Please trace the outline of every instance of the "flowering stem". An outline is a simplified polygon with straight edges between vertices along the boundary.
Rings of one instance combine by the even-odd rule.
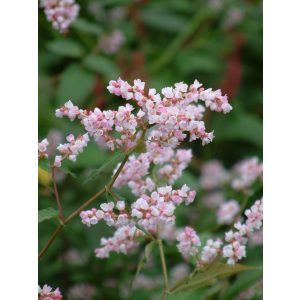
[[[46,244],[40,252],[38,257],[39,261],[45,253],[61,231],[64,227],[69,222],[75,217],[83,210],[93,202],[100,196],[107,191],[109,191],[112,187],[115,181],[122,170],[128,159],[130,154],[128,152],[124,158],[121,164],[116,172],[108,184],[100,190],[93,196],[84,203],[77,209],[66,218],[65,220],[61,221],[61,223],[54,232]]]
[[[167,295],[169,287],[168,278],[167,269],[164,252],[162,241],[159,239],[157,239],[157,243],[159,248],[161,261],[162,265],[163,274],[164,278],[164,289],[162,297],[162,300],[165,300],[167,297]]]
[[[52,166],[52,175],[53,187],[57,203],[59,214],[59,218],[62,223],[64,222],[64,218],[61,204],[58,191],[57,189],[55,173],[55,168],[56,167]]]

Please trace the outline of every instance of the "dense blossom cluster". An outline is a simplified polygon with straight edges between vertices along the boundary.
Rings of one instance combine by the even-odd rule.
[[[74,0],[40,0],[40,6],[43,8],[48,21],[52,23],[53,28],[63,33],[67,31],[70,25],[74,22],[78,15],[80,7]]]
[[[201,171],[200,183],[203,189],[206,190],[211,190],[216,189],[220,187],[225,183],[228,181],[229,175],[220,161],[216,160],[212,160],[203,164]]]
[[[54,166],[60,167],[62,160],[67,159],[75,161],[79,153],[81,153],[91,137],[101,146],[105,146],[112,151],[119,149],[131,154],[115,180],[112,187],[117,188],[127,185],[137,198],[129,205],[122,201],[103,203],[99,207],[80,212],[82,223],[88,226],[92,226],[103,220],[107,225],[116,228],[112,237],[101,239],[101,247],[95,250],[96,256],[100,258],[106,258],[113,252],[126,254],[135,249],[139,244],[138,236],[157,236],[166,240],[178,240],[177,248],[185,258],[197,255],[201,256],[204,262],[211,261],[218,251],[221,245],[219,241],[209,241],[200,255],[200,240],[193,228],[187,227],[180,233],[176,234],[175,219],[175,208],[183,203],[187,205],[194,201],[196,193],[184,184],[179,190],[172,187],[192,159],[192,153],[190,149],[176,149],[186,138],[190,141],[200,139],[204,145],[212,141],[214,136],[213,132],[207,132],[203,119],[206,108],[218,112],[228,113],[232,108],[228,102],[227,97],[222,95],[220,90],[205,89],[196,79],[191,85],[180,82],[171,87],[164,87],[160,93],[153,89],[145,90],[145,83],[138,79],[134,80],[133,86],[120,78],[109,82],[107,89],[110,93],[119,96],[129,102],[115,110],[102,110],[98,108],[91,110],[82,109],[68,101],[60,108],[55,113],[58,118],[66,117],[73,121],[77,118],[84,127],[86,133],[75,138],[72,134],[67,137],[67,143],[58,145],[57,149],[60,155],[55,156]],[[208,167],[201,182],[204,187],[209,190],[213,189],[224,183],[228,178],[228,173],[217,162]],[[220,208],[220,220],[224,223],[231,221],[234,206],[229,202],[226,207]],[[145,147],[144,152],[132,153],[140,143]],[[120,163],[112,173],[116,174]]]
[[[38,144],[38,159],[47,158],[48,156],[47,152],[47,148],[49,144],[48,140],[46,138],[44,139],[39,143]]]
[[[89,140],[89,137],[87,133],[86,134],[78,136],[76,139],[73,134],[67,135],[66,139],[69,143],[61,144],[57,147],[57,149],[61,155],[59,155],[55,157],[55,161],[54,163],[55,167],[60,167],[61,165],[62,160],[66,158],[72,161],[76,161],[77,157],[83,150],[87,145]]]
[[[177,190],[173,190],[171,186],[159,187],[156,191],[152,192],[150,196],[144,195],[136,200],[131,206],[132,209],[131,216],[138,219],[138,225],[143,227],[148,231],[153,233],[157,233],[161,227],[167,224],[171,223],[175,223],[176,218],[174,214],[175,208],[183,202],[187,205],[193,202],[195,195],[195,191],[191,191],[187,185],[184,185],[181,189]]]
[[[211,239],[208,239],[205,246],[203,248],[201,254],[201,262],[208,263],[212,262],[218,255],[221,251],[221,247],[223,243],[220,239],[215,240]]]
[[[51,287],[45,284],[42,289],[39,285],[38,290],[38,300],[60,300],[62,299],[62,295],[59,289],[60,288],[56,288],[53,292]]]
[[[247,236],[255,230],[260,230],[262,226],[263,214],[263,200],[257,200],[251,208],[246,210],[245,213],[246,219],[245,223],[238,222],[234,225],[235,231],[231,230],[225,233],[225,240],[228,244],[223,247],[223,255],[227,260],[227,264],[232,264],[246,256],[246,248],[245,246],[248,240]]]
[[[239,260],[246,256],[246,245],[248,241],[248,238],[252,236],[254,231],[258,231],[261,230],[262,226],[263,215],[262,200],[257,200],[251,207],[244,212],[246,219],[244,223],[238,222],[234,224],[234,230],[231,230],[225,233],[225,241],[218,239],[214,240],[212,239],[208,239],[200,254],[200,239],[194,229],[187,227],[177,235],[177,241],[180,241],[177,245],[178,250],[186,259],[190,257],[198,257],[198,261],[199,265],[211,263],[220,255],[227,259],[227,264],[234,264]]]
[[[260,162],[259,161],[257,157],[253,157],[253,158],[246,159],[240,162],[235,166],[233,171],[234,173],[234,179],[232,182],[232,187],[237,190],[246,190],[258,179],[262,179],[263,167],[262,163]]]
[[[235,200],[230,200],[221,204],[217,212],[218,222],[220,224],[228,225],[232,223],[233,222],[235,217],[238,213],[240,209],[240,207],[237,201]]]
[[[201,172],[200,183],[203,189],[207,191],[211,191],[222,188],[226,184],[230,184],[232,188],[238,191],[242,191],[246,192],[257,180],[262,180],[263,168],[263,164],[259,161],[258,157],[251,157],[238,162],[234,165],[232,169],[226,170],[221,162],[217,160],[212,160],[207,162],[202,165]]]
[[[185,227],[183,231],[178,234],[177,239],[178,242],[177,247],[179,251],[183,256],[183,257],[187,258],[190,256],[196,256],[199,252],[199,247],[201,246],[201,242],[199,237],[194,229],[188,226],[186,227]]]
[[[108,54],[112,54],[116,53],[123,44],[125,42],[125,38],[123,33],[119,30],[114,30],[111,34],[103,37],[100,42],[100,47],[104,52]]]
[[[100,220],[104,220],[108,226],[120,227],[121,226],[128,225],[130,216],[125,210],[125,201],[118,201],[115,206],[114,202],[104,203],[100,204],[100,209],[92,208],[91,210],[83,211],[80,214],[81,219],[83,224],[87,225],[89,227],[92,225],[96,225]]]
[[[140,244],[135,240],[139,237],[144,235],[144,233],[136,227],[127,225],[121,227],[117,229],[112,237],[108,238],[101,238],[101,247],[96,249],[95,250],[96,257],[101,258],[108,258],[111,252],[127,254],[138,246]]]
[[[163,178],[170,184],[173,184],[177,179],[181,177],[183,170],[187,167],[190,162],[192,158],[192,153],[190,149],[188,150],[177,150],[175,156],[170,159],[169,163],[160,168],[158,174]]]

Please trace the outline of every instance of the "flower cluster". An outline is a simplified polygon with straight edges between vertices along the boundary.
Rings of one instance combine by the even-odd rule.
[[[89,140],[89,137],[87,133],[86,134],[78,136],[76,139],[73,134],[67,135],[66,139],[69,143],[61,144],[57,147],[57,149],[61,155],[56,156],[55,159],[54,166],[56,167],[60,167],[61,165],[62,160],[66,158],[72,161],[76,161],[77,157],[83,150],[87,145]]]
[[[60,292],[59,288],[56,288],[53,292],[51,287],[45,284],[42,289],[39,285],[38,290],[38,300],[61,300],[62,298],[61,292]]]
[[[119,30],[114,30],[111,34],[103,37],[100,42],[100,47],[104,52],[108,54],[112,54],[116,53],[123,44],[125,40],[124,34]]]
[[[232,223],[234,221],[234,217],[236,216],[240,209],[240,207],[237,201],[235,200],[230,200],[221,204],[217,212],[218,222],[220,224],[228,225]]]
[[[131,216],[138,219],[138,225],[143,227],[148,231],[153,233],[157,233],[159,228],[165,225],[170,223],[174,223],[176,218],[174,214],[175,208],[182,203],[185,202],[186,205],[192,203],[195,197],[195,191],[191,191],[185,184],[181,189],[177,190],[172,190],[172,186],[159,187],[156,191],[152,192],[150,196],[144,195],[133,203],[131,207],[132,209]]]
[[[203,248],[201,254],[201,262],[206,263],[211,263],[218,255],[221,251],[221,247],[223,243],[220,239],[215,240],[211,239],[208,239],[205,246]]]
[[[229,175],[220,161],[216,160],[212,160],[203,164],[201,171],[200,183],[203,189],[206,190],[211,190],[216,189],[222,187],[225,182],[228,181]]]
[[[38,142],[38,159],[41,159],[45,157],[46,158],[48,158],[47,149],[47,148],[49,144],[48,140],[47,139],[43,139],[39,144]]]
[[[231,230],[225,233],[225,240],[228,244],[223,247],[223,255],[227,260],[227,264],[232,264],[246,256],[246,248],[245,246],[248,240],[247,236],[255,230],[260,230],[262,226],[263,214],[263,200],[257,200],[251,208],[245,211],[245,215],[247,218],[244,224],[238,222],[234,225],[236,232]]]
[[[199,248],[201,245],[200,239],[193,228],[186,226],[183,231],[178,234],[177,239],[178,242],[177,247],[179,251],[183,256],[186,260],[189,256],[196,256],[199,252]]]
[[[154,190],[155,186],[153,180],[149,177],[144,177],[149,174],[149,170],[151,162],[151,157],[149,153],[143,153],[138,156],[131,155],[125,165],[123,169],[117,178],[114,184],[114,188],[119,188],[127,184],[131,189],[133,194],[137,196],[144,194],[148,191],[150,192]],[[114,174],[120,165],[119,163],[115,169]]]
[[[203,119],[206,108],[219,112],[228,113],[231,109],[226,96],[222,96],[220,90],[204,89],[200,83],[196,80],[190,85],[180,82],[171,87],[164,87],[160,93],[153,89],[145,90],[145,83],[138,79],[134,80],[132,85],[120,78],[116,80],[111,80],[107,88],[110,93],[132,102],[124,105],[115,110],[102,110],[98,108],[91,110],[83,110],[69,101],[55,111],[58,118],[66,117],[73,121],[78,118],[87,133],[76,139],[72,136],[67,138],[68,144],[61,145],[57,148],[61,155],[55,157],[55,165],[59,166],[63,158],[74,160],[86,145],[89,137],[93,137],[98,144],[104,145],[112,151],[119,149],[128,153],[133,152],[140,144],[146,147],[143,153],[131,154],[113,183],[113,188],[120,188],[126,184],[137,198],[130,206],[121,201],[116,202],[102,203],[99,208],[93,208],[80,213],[82,223],[88,226],[94,225],[103,220],[109,226],[113,226],[116,230],[111,238],[101,238],[101,247],[95,250],[97,257],[102,258],[108,257],[112,251],[126,254],[140,243],[135,238],[144,234],[150,234],[166,239],[174,239],[176,231],[175,224],[176,217],[175,212],[176,207],[183,203],[187,205],[193,202],[196,192],[191,190],[186,184],[179,189],[173,189],[172,185],[180,177],[192,158],[192,152],[188,149],[175,149],[186,139],[192,141],[200,139],[204,145],[212,141],[214,136],[212,131],[207,133]],[[193,230],[187,227],[183,233],[177,237],[179,242],[178,248],[185,257],[199,252],[200,241]],[[78,139],[81,143],[81,147],[76,147]],[[120,163],[112,173],[116,174]]]
[[[177,150],[176,153],[173,158],[170,159],[169,163],[165,165],[159,170],[158,174],[168,182],[168,184],[173,184],[177,179],[181,177],[183,170],[187,167],[190,162],[192,158],[192,153],[190,149],[188,150]]]
[[[246,190],[258,179],[262,179],[263,167],[262,163],[260,163],[257,157],[251,157],[253,158],[246,159],[240,162],[235,166],[233,171],[234,173],[234,178],[232,182],[232,187],[237,190]]]
[[[52,23],[53,28],[63,33],[67,32],[70,25],[74,22],[78,15],[80,7],[74,0],[41,0],[39,5],[43,8],[48,21]]]
[[[101,238],[101,248],[95,249],[96,257],[101,258],[108,258],[111,252],[127,254],[138,246],[140,244],[135,239],[145,234],[134,226],[127,225],[119,228],[116,230],[113,236],[107,239],[105,238]]]
[[[125,211],[125,201],[118,201],[115,206],[114,202],[104,203],[100,204],[100,209],[92,208],[91,210],[83,211],[80,214],[81,219],[83,224],[87,225],[89,227],[92,225],[96,225],[99,221],[104,220],[108,226],[121,227],[129,224],[130,215]]]

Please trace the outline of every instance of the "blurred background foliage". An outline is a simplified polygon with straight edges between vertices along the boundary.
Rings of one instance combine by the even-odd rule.
[[[77,0],[80,5],[79,17],[65,36],[52,29],[41,8],[39,11],[39,140],[45,137],[58,143],[69,133],[83,133],[83,128],[78,123],[55,118],[54,111],[68,100],[83,108],[116,108],[123,100],[109,94],[106,89],[108,81],[119,76],[130,82],[137,77],[144,80],[149,87],[160,89],[180,81],[191,83],[197,78],[205,87],[220,88],[229,96],[234,111],[227,115],[209,113],[206,118],[207,129],[216,132],[214,142],[202,148],[200,141],[187,145],[192,147],[194,158],[190,167],[176,184],[186,183],[198,190],[197,200],[200,204],[190,208],[179,208],[177,224],[182,225],[189,224],[195,227],[203,239],[213,226],[214,215],[201,209],[201,191],[198,180],[202,163],[210,159],[221,159],[227,168],[240,159],[254,155],[262,158],[262,2],[253,0],[135,0]],[[68,300],[67,291],[76,284],[85,283],[96,287],[94,299],[159,299],[161,288],[161,269],[155,250],[148,269],[141,271],[158,282],[149,292],[144,289],[130,289],[142,250],[133,256],[113,255],[108,260],[100,260],[94,257],[93,249],[99,246],[100,237],[109,235],[113,232],[103,224],[90,228],[83,227],[78,217],[69,224],[39,264],[39,284],[47,283],[54,287],[59,286]],[[92,172],[113,158],[112,154],[91,143],[75,163],[68,163],[65,171],[58,174],[58,186],[66,215],[76,208],[107,182],[115,165],[123,157],[117,156],[98,173]],[[231,279],[223,284],[170,297],[178,300],[201,299],[234,299],[239,293],[255,283],[261,278],[261,272],[249,271]],[[39,186],[39,208],[56,207],[49,183],[46,178]],[[41,223],[39,227],[39,248],[43,246],[59,222],[55,218]],[[117,30],[123,37],[118,49],[109,53],[103,45],[103,40]],[[257,247],[249,250],[245,263],[259,265],[262,259],[262,249]],[[183,260],[174,247],[167,247],[167,263],[171,269]],[[119,193],[129,201],[133,198],[126,188]],[[104,195],[95,204],[106,200]],[[255,296],[248,299],[261,299]]]

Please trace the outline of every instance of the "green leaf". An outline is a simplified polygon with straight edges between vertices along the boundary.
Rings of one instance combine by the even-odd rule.
[[[251,143],[260,147],[262,147],[263,133],[262,125],[262,121],[257,117],[240,111],[234,112],[234,104],[233,102],[233,111],[228,115],[229,119],[227,118],[219,118],[215,119],[215,121],[212,126],[214,129],[216,135],[216,139],[221,140],[243,140]]]
[[[224,264],[219,262],[215,262],[204,271],[199,271],[194,274],[188,276],[178,282],[170,291],[172,293],[190,291],[194,289],[200,288],[217,283],[219,279],[221,279],[243,271],[254,269],[256,267],[247,266],[239,264],[232,265]]]
[[[84,59],[83,64],[84,66],[92,71],[103,75],[107,78],[109,79],[117,77],[120,73],[119,69],[118,68],[114,62],[110,60],[105,57],[98,55],[90,55]]]
[[[58,211],[51,207],[44,209],[38,211],[38,223],[40,223],[53,218],[58,216]]]
[[[143,10],[141,14],[141,18],[144,24],[145,24],[155,29],[159,29],[160,31],[171,32],[176,32],[176,33],[182,29],[186,24],[186,21],[178,14],[171,13],[169,9],[168,10],[168,11],[162,9],[156,8],[148,8],[144,10]]]
[[[233,299],[241,292],[249,288],[262,278],[263,274],[263,270],[250,270],[245,273],[240,275],[235,282],[226,289],[224,293],[221,297],[220,300],[229,300]]]
[[[47,49],[52,52],[58,55],[69,57],[76,58],[82,57],[84,53],[84,50],[82,46],[74,40],[70,39],[63,38],[61,39],[56,39],[52,41],[47,44]]]
[[[74,105],[84,103],[87,98],[91,93],[94,83],[94,75],[89,72],[79,65],[77,64],[73,64],[65,69],[61,77],[57,92],[57,96],[58,106],[62,105],[70,99],[74,102]]]
[[[72,25],[72,29],[73,28],[81,32],[96,35],[100,34],[102,31],[102,29],[98,24],[92,23],[82,18],[78,18]]]

